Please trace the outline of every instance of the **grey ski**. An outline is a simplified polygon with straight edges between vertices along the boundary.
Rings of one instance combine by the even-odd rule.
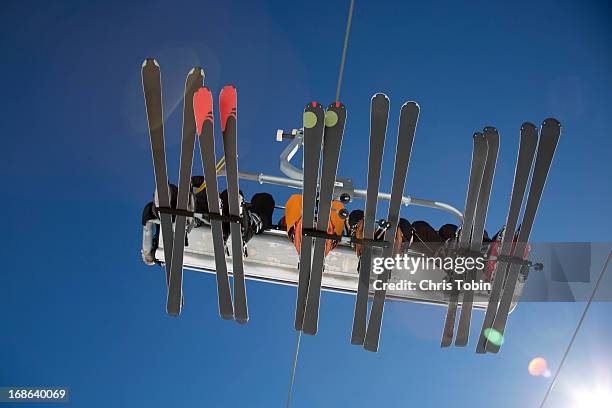
[[[225,161],[229,208],[229,215],[239,217],[241,213],[241,203],[239,195],[237,154],[237,95],[235,87],[227,84],[220,93],[220,109]],[[230,226],[230,230],[232,245],[233,280],[234,286],[234,310],[236,322],[244,323],[248,322],[248,313],[243,261],[243,248],[241,224],[233,221]]]
[[[169,208],[170,204],[164,136],[161,79],[160,69],[159,65],[155,59],[149,58],[142,63],[142,80],[148,124],[153,160],[156,188],[159,206]],[[173,235],[172,216],[168,213],[159,212],[161,226],[163,243],[167,285],[169,285],[172,255]]]
[[[220,215],[220,208],[216,169],[213,112],[212,94],[208,88],[202,87],[196,93],[193,100],[196,123],[199,139],[201,159],[206,183],[206,191],[209,215]],[[234,315],[224,248],[222,223],[220,219],[212,217],[210,221],[215,262],[218,298],[218,306],[220,315],[223,319],[232,320]]]
[[[463,251],[467,250],[470,245],[470,239],[473,226],[480,187],[483,178],[487,154],[487,141],[480,132],[473,135],[473,148],[471,166],[468,184],[468,188],[464,211],[463,221],[459,236],[459,241],[457,245],[458,250]],[[455,287],[450,294],[448,306],[441,343],[441,347],[447,347],[451,345],[453,340],[456,314],[458,304],[459,292]],[[454,284],[455,275],[453,272],[452,279],[452,283]]]
[[[177,210],[187,210],[191,189],[190,185],[195,144],[196,130],[193,107],[193,95],[202,85],[204,78],[203,70],[199,67],[195,67],[188,73],[185,84],[181,152],[177,204]],[[182,307],[182,294],[183,260],[187,217],[183,215],[176,215],[175,222],[175,229],[167,303],[167,312],[171,315],[180,315]]]
[[[368,164],[368,175],[363,234],[364,239],[374,239],[375,222],[383,154],[387,128],[389,109],[389,99],[385,94],[379,93],[372,97],[371,106],[370,134]],[[367,318],[367,309],[369,293],[372,251],[371,246],[365,245],[362,249],[359,265],[359,276],[351,338],[351,344],[362,345],[365,337]]]
[[[482,243],[486,221],[489,201],[495,170],[499,146],[499,135],[497,130],[492,127],[487,127],[482,131],[487,142],[488,148],[483,176],[476,207],[472,234],[470,246],[470,251],[474,253],[481,251]],[[474,290],[465,290],[463,294],[461,306],[461,311],[455,343],[456,346],[464,346],[468,343],[474,294]],[[466,277],[466,282],[474,282],[476,277],[476,270],[474,269],[467,272]]]
[[[335,182],[343,134],[347,115],[345,106],[338,101],[329,106],[325,114],[325,126],[323,144],[323,160],[320,180],[317,229],[322,232],[327,232]],[[321,286],[325,255],[326,239],[322,238],[316,238],[314,244],[314,252],[308,290],[304,324],[303,329],[304,333],[312,335],[317,334]]]
[[[514,251],[515,256],[520,257],[524,254],[534,222],[556,148],[560,137],[561,125],[556,119],[548,118],[542,123],[536,157],[531,182],[521,226]],[[510,263],[507,280],[501,298],[500,304],[493,323],[493,329],[495,333],[499,333],[499,337],[503,338],[504,331],[518,278],[523,266],[518,263]],[[486,351],[497,353],[500,348],[500,344],[494,344],[490,340],[486,344]]]
[[[324,130],[324,109],[318,102],[310,102],[304,109],[303,121],[304,131],[303,167],[304,169],[302,201],[302,231],[306,228],[310,229],[314,228],[314,214],[317,192],[318,174]],[[310,279],[312,255],[312,238],[302,233],[299,263],[299,276],[294,327],[297,331],[301,331],[304,323],[304,316]]]
[[[391,257],[395,248],[394,242],[399,222],[400,207],[407,175],[413,142],[420,108],[416,102],[407,102],[401,108],[392,185],[387,221],[390,225],[385,234],[385,241],[391,244],[383,249],[383,257]],[[384,288],[375,292],[364,342],[364,349],[375,352],[378,350],[386,292]],[[389,281],[391,270],[386,270],[379,276],[382,286]]]
[[[528,123],[524,123],[521,127],[518,155],[509,207],[499,252],[503,256],[509,256],[511,252],[512,244],[519,217],[522,204],[527,186],[529,176],[532,166],[538,139],[538,133],[535,125]],[[487,339],[485,335],[485,330],[491,328],[499,303],[499,299],[505,278],[507,269],[508,263],[501,260],[497,260],[493,274],[493,283],[484,320],[477,345],[476,353],[485,353],[485,344]]]

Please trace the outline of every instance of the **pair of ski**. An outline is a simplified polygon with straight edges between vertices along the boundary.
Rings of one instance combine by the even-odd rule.
[[[389,99],[385,94],[379,93],[371,98],[371,112],[368,166],[368,175],[362,246],[362,252],[359,264],[359,277],[351,339],[353,345],[362,345],[366,350],[375,352],[378,350],[386,292],[385,284],[389,281],[391,270],[385,270],[380,276],[381,288],[375,292],[369,320],[366,327],[368,302],[372,261],[372,250],[374,246],[383,247],[382,254],[384,258],[392,257],[396,249],[394,244],[399,222],[400,209],[420,107],[414,102],[407,102],[401,108],[391,194],[383,242],[374,241],[376,211],[377,207],[380,178],[389,111]]]
[[[549,118],[543,121],[539,133],[534,124],[526,123],[521,126],[519,149],[509,208],[499,254],[493,274],[493,283],[484,320],[475,352],[481,354],[487,352],[497,353],[503,341],[503,336],[514,294],[520,273],[526,274],[523,256],[526,250],[541,198],[560,136],[562,126],[555,118]],[[532,167],[531,181],[522,220],[517,234],[518,221]]]
[[[325,112],[318,102],[312,102],[305,106],[303,117],[304,133],[304,156],[302,222],[302,231],[299,264],[299,277],[294,328],[312,336],[317,333],[321,286],[324,263],[328,227],[336,175],[347,113],[344,105],[338,101],[330,104]],[[319,171],[321,156],[323,156],[320,178]],[[315,208],[318,196],[317,216],[315,219]]]
[[[496,129],[492,127],[485,127],[482,133],[478,132],[473,135],[473,150],[463,222],[455,249],[458,256],[481,257],[481,250],[489,201],[499,148],[499,135]],[[456,346],[465,346],[468,342],[474,294],[473,290],[462,291],[458,288],[453,288],[450,295],[441,343],[441,347],[447,347],[451,345],[453,339],[459,296],[463,293],[461,312],[455,343]],[[471,269],[464,274],[452,273],[451,280],[454,285],[458,278],[464,282],[473,282],[476,277],[476,269]]]
[[[204,74],[202,68],[196,67],[188,73],[185,84],[181,152],[178,192],[176,209],[170,208],[170,200],[166,162],[164,134],[160,67],[155,59],[146,59],[142,66],[142,77],[156,183],[168,289],[167,296],[167,312],[171,315],[180,315],[183,304],[183,260],[187,219],[195,215],[188,207],[196,134],[199,136],[201,155],[207,187],[207,194],[216,265],[219,311],[223,319],[234,319],[241,323],[248,321],[248,316],[242,254],[243,248],[240,224],[240,206],[237,162],[236,91],[233,86],[224,86],[220,96],[220,105],[223,139],[226,161],[226,173],[229,207],[229,214],[221,215],[216,174],[212,106],[212,93],[203,86]],[[234,305],[232,301],[225,257],[222,222],[231,222],[232,252],[234,284]],[[172,221],[175,215],[174,231]]]
[[[495,268],[492,288],[485,317],[476,349],[477,353],[498,352],[503,338],[503,334],[519,275],[526,266],[522,258],[525,251],[560,134],[560,123],[554,119],[546,119],[542,124],[538,139],[538,131],[532,123],[525,123],[521,126],[519,149],[509,209],[499,254]],[[482,134],[478,133],[474,135],[474,146],[463,225],[459,237],[458,250],[473,256],[482,256],[479,252],[481,247],[488,203],[499,145],[499,135],[495,129],[487,127]],[[468,343],[474,292],[469,290],[463,292],[461,315],[455,342],[455,346],[464,346]],[[441,346],[448,347],[452,343],[455,319],[460,291],[455,289],[451,294],[447,312]],[[532,178],[522,223],[517,240],[513,243],[530,174]],[[476,271],[468,271],[467,282],[474,281]]]

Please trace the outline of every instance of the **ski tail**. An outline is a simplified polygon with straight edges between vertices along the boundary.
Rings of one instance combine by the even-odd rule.
[[[195,143],[195,136],[196,128],[193,107],[193,96],[198,88],[202,86],[204,75],[203,70],[199,67],[195,67],[188,74],[185,85],[181,153],[177,206],[177,210],[187,210],[190,192],[190,183]],[[177,214],[175,222],[175,229],[170,278],[167,301],[167,312],[171,315],[180,315],[182,307],[183,250],[184,251],[187,217]]]
[[[477,202],[470,248],[473,253],[480,252],[482,244],[489,202],[498,154],[500,138],[497,130],[492,127],[486,127],[483,131],[484,138],[486,139],[488,147],[483,176]],[[466,346],[469,339],[474,293],[472,289],[464,290],[461,306],[461,311],[455,343],[456,346]],[[469,270],[466,278],[467,282],[475,282],[476,276],[476,270]]]
[[[521,127],[518,154],[510,202],[500,249],[499,254],[503,256],[509,256],[511,251],[512,244],[527,186],[528,179],[532,168],[538,139],[538,132],[534,124],[528,123],[524,123]],[[506,275],[508,263],[498,260],[496,263],[492,276],[493,282],[484,320],[481,329],[476,349],[477,353],[481,354],[485,352],[485,344],[488,336],[491,331],[493,322],[499,303],[499,299]]]
[[[325,119],[325,113],[322,106],[316,102],[310,102],[304,109],[303,119],[304,135],[304,163],[302,221],[302,235],[300,241],[299,274],[294,327],[298,332],[303,329],[305,311],[312,264],[312,238],[303,234],[304,229],[314,229],[314,212],[317,193],[318,175],[323,138]]]
[[[160,66],[154,58],[148,58],[143,62],[141,71],[143,88],[152,153],[154,169],[156,188],[159,206],[169,208],[170,203],[165,148],[161,80]],[[162,233],[166,274],[166,282],[169,286],[171,268],[173,239],[172,216],[167,213],[159,213]]]
[[[226,168],[229,208],[229,215],[239,217],[241,213],[241,202],[239,196],[237,140],[237,92],[235,87],[227,84],[220,93],[220,110]],[[241,224],[232,221],[230,226],[232,246],[232,253],[234,292],[234,308],[236,321],[245,324],[248,320],[248,312],[243,260],[243,246]]]
[[[420,108],[416,102],[406,102],[401,109],[392,186],[387,221],[390,225],[385,234],[385,240],[389,245],[383,251],[383,257],[387,258],[393,255],[395,238],[399,222],[400,209],[416,129]],[[364,348],[369,351],[377,352],[378,350],[386,292],[385,286],[390,278],[391,270],[385,270],[380,276],[381,289],[376,290],[364,341]]]
[[[458,249],[463,250],[468,249],[473,227],[476,209],[480,187],[484,173],[488,147],[487,142],[482,133],[478,132],[473,135],[473,148],[471,165],[462,226],[459,236]],[[449,347],[452,343],[454,335],[455,322],[459,296],[459,292],[457,288],[453,287],[452,291],[449,296],[449,300],[441,342],[441,347]],[[451,275],[451,281],[454,287],[456,276],[454,271]]]
[[[215,165],[215,154],[213,108],[213,100],[211,91],[207,87],[202,87],[193,95],[193,106],[197,133],[199,137],[201,158],[206,182],[206,193],[210,213],[220,215],[218,186]],[[219,314],[225,320],[234,320],[234,313],[233,309],[223,242],[222,225],[220,220],[211,218],[211,229],[214,254],[215,258]]]
[[[544,188],[560,136],[561,126],[557,119],[549,118],[542,123],[532,178],[520,230],[513,254],[518,257],[525,252]],[[507,280],[493,325],[493,333],[503,340],[504,333],[507,320],[519,275],[524,267],[518,263],[511,263],[509,269]],[[485,345],[487,351],[497,353],[502,343],[489,341]]]
[[[454,329],[457,310],[458,304],[459,292],[450,294],[444,326],[443,335],[441,341],[441,347],[449,347],[452,343],[454,335]]]
[[[205,87],[200,87],[194,94],[193,99],[194,119],[196,123],[196,134],[200,139],[204,134],[204,125],[212,127],[206,132],[207,136],[211,135],[214,124],[213,117],[213,106],[212,94],[209,88]]]
[[[325,114],[325,124],[323,146],[323,160],[321,174],[317,224],[317,229],[322,232],[326,232],[330,219],[330,213],[341,146],[347,113],[344,105],[339,102],[334,102],[328,108]],[[316,238],[314,244],[314,253],[312,261],[312,266],[308,288],[303,330],[305,334],[313,335],[317,334],[321,287],[327,239],[322,238]]]
[[[372,97],[371,104],[370,133],[368,164],[368,176],[363,234],[364,239],[374,239],[375,222],[383,154],[387,128],[390,102],[386,94],[378,93]],[[365,337],[367,318],[367,310],[369,291],[372,254],[372,248],[367,245],[362,247],[362,252],[359,264],[359,276],[351,338],[351,343],[357,345],[363,345]]]

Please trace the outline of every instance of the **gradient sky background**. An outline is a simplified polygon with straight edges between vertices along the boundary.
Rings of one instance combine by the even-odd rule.
[[[334,97],[349,1],[97,2],[3,2],[0,6],[1,82],[4,104],[0,124],[3,231],[0,242],[4,262],[0,278],[0,386],[64,385],[72,388],[72,407],[276,407],[284,405],[296,337],[292,329],[295,289],[248,281],[251,322],[243,327],[217,317],[214,276],[188,272],[185,276],[186,307],[180,319],[166,316],[164,275],[160,267],[145,267],[140,258],[142,206],[151,198],[154,182],[140,78],[141,60],[152,55],[161,63],[165,107],[168,168],[173,181],[178,174],[181,97],[185,75],[193,65],[202,65],[214,95],[229,81],[238,87],[240,169],[278,174],[278,155],[284,146],[274,142],[275,129],[299,127],[304,104],[312,99],[328,104]],[[370,96],[381,90],[392,98],[386,159],[392,157],[399,108],[405,100],[417,100],[422,108],[405,193],[463,207],[470,159],[472,132],[490,124],[498,128],[502,138],[487,227],[492,232],[503,223],[509,198],[520,123],[556,116],[563,125],[562,137],[532,237],[536,241],[610,241],[612,197],[611,189],[612,35],[609,1],[407,2],[357,0],[341,97],[349,111],[339,174],[352,177],[358,186],[365,186]],[[386,309],[380,353],[373,354],[349,345],[354,298],[340,294],[323,294],[319,336],[303,338],[292,407],[371,406],[537,407],[550,380],[528,376],[527,364],[535,356],[544,356],[555,370],[585,304],[522,304],[510,317],[507,342],[498,356],[475,356],[475,329],[468,348],[439,350],[445,308],[392,302]],[[573,407],[577,388],[612,387],[611,303],[595,302],[547,406]],[[452,218],[434,210],[403,208],[402,215],[412,220],[426,218],[436,227]],[[382,189],[389,190],[392,159],[383,165]],[[291,191],[272,188],[278,202],[283,202]],[[262,187],[255,184],[241,184],[248,197]],[[474,324],[480,326],[483,314],[475,312]]]

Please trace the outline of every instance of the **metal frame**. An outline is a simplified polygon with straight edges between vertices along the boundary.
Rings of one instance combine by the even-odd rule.
[[[356,293],[357,279],[356,256],[350,246],[350,239],[342,236],[339,245],[328,260],[330,272],[324,275],[322,290],[351,294]],[[291,163],[303,141],[300,131],[295,130],[289,135],[279,130],[277,140],[292,139],[280,155],[280,169],[287,177],[269,175],[262,173],[239,172],[239,179],[261,183],[302,189],[303,171]],[[283,267],[276,262],[261,264],[256,252],[244,260],[248,267],[245,271],[245,278],[293,286],[297,284],[297,269],[286,266],[297,264],[297,258]],[[195,271],[214,273],[214,259],[210,250],[202,248],[195,249],[190,246],[185,250],[185,267]],[[450,204],[407,196],[402,196],[403,206],[415,205],[442,210],[454,216],[459,223],[463,223],[463,214]],[[446,306],[447,300],[443,294],[433,292],[429,295],[419,294],[411,296],[404,293],[390,291],[389,300],[416,302]],[[289,246],[284,233],[277,231],[266,231],[263,235],[254,237],[251,243],[256,246],[265,245],[269,241],[273,243],[276,250],[283,245],[287,246],[284,252],[290,257],[295,255]],[[366,199],[366,190],[354,188],[350,179],[337,179],[334,192],[336,198],[345,193],[353,199]],[[202,226],[194,230],[189,229],[190,242],[198,247],[202,245],[206,247],[210,237],[206,234],[208,227]],[[480,309],[485,308],[488,294],[479,292],[476,297],[475,308]],[[165,260],[161,244],[152,252],[157,263],[165,264]],[[152,237],[143,237],[143,252],[152,250]],[[516,301],[522,292],[522,285],[518,285],[512,308],[514,309]],[[379,192],[378,199],[389,201],[390,197],[389,193]],[[146,225],[159,224],[159,220],[150,220]],[[202,218],[202,214],[192,213],[195,218]],[[272,247],[264,250],[259,252],[270,253]],[[218,176],[226,176],[223,169]],[[347,264],[353,265],[353,267],[346,269]],[[228,272],[232,273],[230,265]],[[335,263],[339,264],[334,268]],[[274,273],[269,272],[273,269]]]
[[[279,161],[280,170],[288,177],[273,176],[262,173],[238,172],[239,179],[257,182],[260,184],[266,184],[283,186],[298,189],[302,189],[303,181],[303,174],[302,170],[293,165],[291,161],[295,156],[299,149],[303,144],[303,134],[301,130],[294,129],[291,133],[286,133],[282,130],[278,130],[276,140],[290,139],[291,141],[280,154]],[[405,206],[413,205],[436,209],[444,211],[454,216],[461,225],[463,221],[463,215],[458,209],[447,203],[407,196],[402,196],[402,204]],[[337,179],[333,196],[338,197],[343,194],[348,194],[351,198],[366,199],[366,190],[354,188],[350,179]],[[151,250],[151,239],[146,239],[143,236],[143,252]],[[379,192],[378,198],[383,200],[390,201],[390,193]],[[219,176],[226,176],[224,168],[219,174]],[[159,220],[151,220],[147,223],[154,223],[159,224]],[[193,214],[194,217],[202,218],[200,214]]]

